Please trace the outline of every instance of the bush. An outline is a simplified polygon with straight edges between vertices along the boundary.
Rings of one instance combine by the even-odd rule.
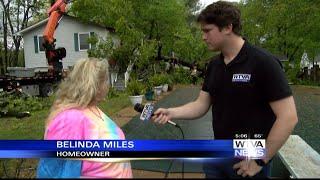
[[[163,84],[163,77],[159,74],[155,74],[149,78],[149,83],[152,85],[150,86],[156,87],[154,86],[159,86]]]
[[[312,79],[303,79],[299,78],[299,74],[301,75],[302,72],[301,71],[299,68],[287,68],[286,73],[287,78],[289,82],[294,84],[297,85],[315,86],[320,86],[320,82],[313,81]]]
[[[180,67],[181,68],[175,69],[175,70],[173,74],[172,75],[173,83],[179,84],[177,83],[184,84],[188,84],[192,83],[192,79],[190,71],[184,69]]]
[[[314,86],[320,86],[320,82],[316,82],[311,80],[304,80],[298,79],[295,84],[299,85]]]
[[[142,83],[136,80],[132,80],[128,83],[127,87],[127,91],[129,96],[134,96],[141,95],[145,93],[145,85]]]
[[[110,86],[107,96],[110,100],[111,99],[117,97],[119,97],[119,94],[115,88],[111,87]]]
[[[160,75],[162,83],[163,84],[172,84],[172,81],[169,74],[162,74]]]
[[[153,87],[162,85],[167,84],[172,84],[172,81],[169,74],[156,74],[152,76],[148,79],[148,81],[150,85],[151,86]]]
[[[205,80],[201,77],[195,77],[197,78],[196,81],[196,85],[202,85],[204,81]]]
[[[293,83],[295,84],[299,84],[299,79],[297,77],[298,72],[299,74],[299,69],[297,68],[290,68],[292,69],[287,69],[286,73],[288,81]]]
[[[149,79],[147,79],[146,84],[146,92],[151,91],[153,91],[153,86],[151,82],[150,83]]]
[[[155,66],[160,68],[158,70],[157,72],[165,72],[166,70],[166,63],[162,61],[160,63],[159,61],[159,66]]]
[[[6,112],[13,112],[11,113],[27,111],[33,112],[48,108],[50,108],[53,102],[53,98],[40,98],[36,97],[28,96],[24,94],[12,93],[3,92],[1,93],[0,94],[0,100],[1,104],[0,105],[1,111]]]

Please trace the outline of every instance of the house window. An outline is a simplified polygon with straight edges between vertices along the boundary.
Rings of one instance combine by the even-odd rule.
[[[90,38],[90,34],[89,32],[87,33],[80,33],[78,34],[79,38],[78,36],[79,44],[79,48],[80,52],[82,50],[87,50],[91,48],[91,46],[89,42],[88,43],[89,36]]]
[[[39,52],[45,52],[45,50],[43,46],[44,40],[43,36],[38,36],[38,48]]]

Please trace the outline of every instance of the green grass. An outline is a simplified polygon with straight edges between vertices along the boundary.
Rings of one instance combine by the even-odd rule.
[[[48,109],[32,113],[32,116],[27,118],[22,119],[12,118],[1,118],[0,121],[0,139],[40,139],[43,137],[44,131],[44,122],[48,114]]]
[[[11,118],[0,118],[0,139],[42,139],[44,132],[44,123],[47,117],[49,112],[49,108],[46,108],[40,111],[31,112],[32,116],[27,118],[19,119],[13,117]],[[126,94],[122,93],[118,97],[110,99],[107,99],[100,104],[99,106],[107,115],[112,116],[116,112],[130,105],[130,102]],[[51,102],[48,98],[48,102]]]
[[[117,112],[126,107],[131,106],[131,103],[126,93],[120,93],[119,96],[111,99],[106,99],[106,101],[101,103],[99,106],[103,112],[104,111],[108,116],[112,116]]]

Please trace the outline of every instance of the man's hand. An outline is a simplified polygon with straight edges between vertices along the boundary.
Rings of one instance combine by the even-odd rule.
[[[158,109],[154,112],[154,114],[151,119],[156,123],[163,124],[168,123],[166,122],[172,119],[172,114],[169,110],[169,109],[160,108]]]
[[[156,123],[163,124],[167,123],[169,120],[178,119],[189,120],[196,119],[205,115],[209,109],[210,108],[212,99],[209,93],[201,90],[198,97],[195,101],[189,103],[182,106],[171,108],[166,109],[164,108],[160,108],[155,111],[154,114],[151,119]]]
[[[233,168],[234,169],[236,170],[237,168],[237,174],[243,177],[248,177],[246,176],[252,177],[258,173],[262,170],[262,167],[258,165],[257,164],[254,160],[244,160],[234,165]]]

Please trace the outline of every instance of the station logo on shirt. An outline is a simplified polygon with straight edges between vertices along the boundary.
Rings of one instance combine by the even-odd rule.
[[[251,76],[251,74],[233,74],[232,82],[250,82]]]

